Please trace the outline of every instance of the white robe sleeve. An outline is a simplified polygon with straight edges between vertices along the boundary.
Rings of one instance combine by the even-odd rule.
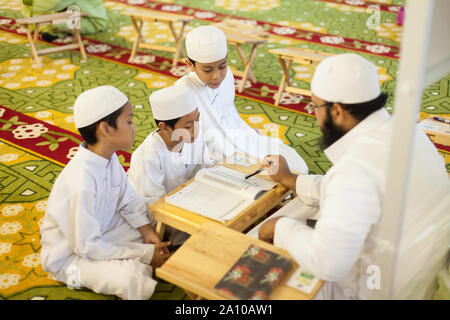
[[[320,191],[322,179],[323,175],[299,175],[296,181],[296,193],[299,198],[306,204],[311,206],[318,207],[320,199]]]
[[[228,120],[229,118],[229,123],[233,123],[236,127],[236,129],[243,130],[243,131],[248,130],[254,130],[243,120],[238,112],[234,102],[235,100],[234,75],[233,77],[232,70],[228,69],[227,79],[224,81],[227,81],[227,89],[221,94],[228,94],[232,96],[226,100],[231,101],[230,105],[226,105],[225,108],[226,108],[225,112],[227,115]],[[255,134],[257,134],[256,132],[255,130]]]
[[[123,217],[133,228],[137,228],[150,223],[150,218],[146,203],[145,198],[137,194],[134,189],[128,181],[126,174],[123,171],[123,177],[121,187],[122,192],[120,193],[123,195],[118,204],[118,211]]]
[[[117,243],[108,242],[102,239],[102,235],[101,226],[98,220],[101,221],[102,217],[95,217],[95,194],[90,190],[83,190],[78,192],[71,194],[66,201],[62,201],[63,205],[59,208],[55,208],[55,212],[51,215],[58,225],[65,238],[75,253],[83,259],[94,260],[136,259],[144,263],[149,264],[153,256],[154,245],[135,242]]]
[[[351,269],[358,258],[372,225],[378,221],[381,212],[380,203],[380,191],[369,177],[355,165],[351,170],[329,177],[321,206],[321,217],[313,229],[295,220],[288,218],[281,218],[277,223],[275,229],[274,244],[289,251],[292,256],[300,265],[324,280],[331,281],[337,281],[343,278]]]
[[[164,172],[158,159],[152,158],[154,159],[146,159],[143,161],[144,163],[142,175],[138,180],[140,180],[140,188],[145,199],[147,206],[153,203],[158,200],[162,197],[167,193],[164,184],[164,179],[165,177]]]

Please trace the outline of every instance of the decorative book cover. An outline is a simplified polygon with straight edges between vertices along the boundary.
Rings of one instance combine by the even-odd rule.
[[[214,288],[218,293],[227,298],[232,299],[255,300],[263,300],[267,299],[274,287],[278,285],[285,276],[290,270],[292,266],[292,262],[287,258],[268,250],[263,249],[255,245],[250,245],[249,247],[222,279],[218,282]]]

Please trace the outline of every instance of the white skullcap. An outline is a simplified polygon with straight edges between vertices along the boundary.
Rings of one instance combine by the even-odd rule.
[[[311,92],[318,97],[329,102],[346,103],[350,104],[367,102],[376,98],[380,95],[380,89],[377,68],[374,64],[365,59],[359,55],[351,53],[347,53],[329,57],[323,60],[316,68],[311,84]]]
[[[186,115],[194,111],[198,106],[197,101],[189,88],[177,85],[164,88],[154,92],[151,94],[149,99],[154,119],[162,121],[175,119]]]
[[[227,53],[227,47],[226,36],[219,28],[212,26],[202,26],[195,28],[188,33],[186,39],[186,46],[187,56],[194,61],[202,63],[210,63],[218,61],[226,57]]]
[[[126,95],[116,88],[111,86],[106,85],[87,90],[81,93],[76,99],[73,110],[74,114],[74,119],[76,128],[82,128],[88,126],[105,117],[124,106],[129,101]]]

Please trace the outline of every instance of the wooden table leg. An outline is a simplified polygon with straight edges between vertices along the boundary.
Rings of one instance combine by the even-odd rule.
[[[141,32],[144,22],[145,21],[141,21],[137,20],[133,17],[131,17],[131,20],[137,35],[137,37],[133,45],[132,49],[128,62],[132,62],[132,61],[135,57],[140,42],[143,37]]]
[[[172,22],[169,22],[169,27],[175,40],[176,48],[176,52],[175,52],[172,64],[174,66],[176,66],[178,62],[178,58],[180,57],[180,54],[182,54],[183,48],[182,43],[183,45],[183,37],[184,31],[186,24],[186,22],[182,22],[182,24],[179,35],[178,36],[176,32],[174,26]]]
[[[291,83],[290,79],[289,70],[290,65],[292,61],[290,60],[286,63],[284,59],[279,56],[278,59],[280,63],[283,73],[282,79],[281,80],[278,91],[275,96],[275,105],[278,106],[283,92],[286,84],[286,82]]]
[[[184,289],[184,290],[188,297],[192,300],[202,300],[203,298],[198,295],[195,294],[189,291]]]
[[[36,23],[35,26],[33,40],[33,41],[36,46],[39,36],[39,32],[40,24],[38,23]]]
[[[27,36],[31,48],[32,54],[32,60],[34,60],[38,67],[39,69],[41,66],[37,52],[35,45],[35,43],[30,31],[29,26],[28,24],[24,25],[24,26]],[[36,31],[38,29],[35,29],[35,33]]]
[[[288,60],[286,63],[286,60],[282,59],[281,60],[280,64],[283,71],[283,73],[289,86],[292,86],[292,80],[289,73],[289,69],[292,62],[292,60]]]
[[[160,221],[158,221],[156,227],[156,232],[160,239],[163,240],[164,232],[165,234],[165,229],[166,225]]]
[[[184,37],[185,29],[186,25],[190,22],[184,21],[182,23],[182,27],[180,31],[179,37],[180,47],[180,52],[181,56],[186,57],[187,57],[187,55],[183,46],[184,41]]]
[[[79,29],[74,29],[74,42],[76,41],[79,47],[80,52],[82,57],[82,61],[86,61],[87,59],[87,58],[84,46],[81,39]]]
[[[254,44],[251,51],[248,61],[245,61],[244,59],[244,64],[245,68],[244,73],[242,77],[242,81],[239,87],[239,90],[237,91],[242,92],[244,89],[245,83],[247,79],[247,77],[250,77],[254,83],[255,81],[256,83],[256,79],[251,71],[251,65],[254,59],[258,45],[256,44]]]

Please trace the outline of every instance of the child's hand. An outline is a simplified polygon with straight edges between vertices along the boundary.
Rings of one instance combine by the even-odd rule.
[[[153,229],[150,224],[148,224],[138,228],[138,229],[141,233],[144,239],[144,243],[151,244],[155,244],[161,242],[161,240]]]
[[[168,242],[161,242],[154,244],[154,251],[152,259],[150,263],[153,269],[160,267],[171,255],[171,254],[167,247],[170,245],[170,241],[166,241]]]
[[[161,240],[154,230],[152,229],[151,228],[144,236],[144,243],[151,243],[155,244],[161,242]]]

